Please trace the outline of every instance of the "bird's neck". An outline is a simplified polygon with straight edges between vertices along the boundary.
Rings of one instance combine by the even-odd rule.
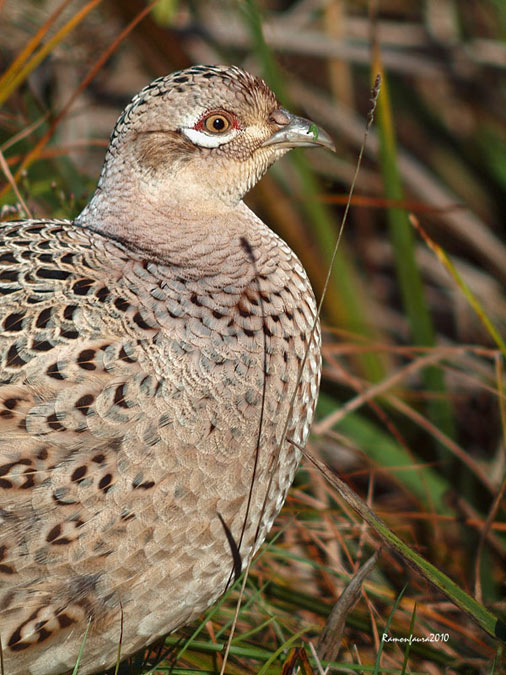
[[[103,179],[90,202],[75,220],[76,224],[93,230],[124,243],[135,250],[143,250],[153,258],[162,262],[176,263],[181,266],[215,267],[217,256],[222,257],[224,251],[239,248],[241,239],[248,236],[255,241],[265,226],[241,200],[236,204],[227,204],[220,200],[207,197],[197,187],[190,184],[183,185],[178,181],[162,192],[134,181],[114,181],[113,185],[121,184],[121,191],[111,187]]]

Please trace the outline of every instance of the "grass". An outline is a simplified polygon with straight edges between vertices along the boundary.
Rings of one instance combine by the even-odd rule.
[[[383,83],[376,116],[323,311],[325,344],[322,390],[310,451],[325,460],[373,511],[360,516],[310,462],[305,459],[283,511],[249,574],[226,673],[280,673],[284,664],[298,664],[299,672],[318,671],[317,642],[334,603],[382,538],[392,536],[433,565],[439,590],[387,545],[361,587],[357,603],[347,611],[333,672],[501,672],[505,652],[494,636],[494,618],[504,616],[505,512],[504,508],[506,413],[504,386],[504,328],[506,324],[504,220],[506,148],[506,93],[501,83],[505,72],[506,11],[500,1],[440,3],[437,18],[432,0],[366,3],[336,0],[329,4],[231,2],[158,2],[156,13],[139,20],[147,2],[62,2],[51,14],[45,4],[22,1],[27,21],[10,2],[2,4],[5,62],[13,64],[0,79],[0,148],[26,205],[36,216],[68,217],[78,212],[94,187],[110,125],[100,120],[117,113],[135,91],[123,72],[140,71],[140,83],[198,60],[234,62],[261,73],[294,111],[306,114],[331,132],[338,143],[338,156],[295,153],[274,168],[248,198],[255,209],[299,254],[310,274],[317,293],[321,292],[366,123],[371,78],[381,71]],[[173,652],[155,672],[218,674],[238,595],[237,584],[199,623],[166,639]],[[395,637],[449,635],[449,641],[400,643],[381,641],[384,631]],[[19,201],[7,182],[0,190],[0,207]],[[72,88],[61,85],[67,66],[72,71]],[[131,672],[149,672],[139,656]],[[447,577],[458,600],[447,601]],[[83,58],[66,60],[77,49]],[[335,15],[341,16],[336,37]]]

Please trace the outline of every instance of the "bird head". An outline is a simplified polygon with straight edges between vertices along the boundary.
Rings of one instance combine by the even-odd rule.
[[[106,191],[111,172],[117,179],[118,160],[132,168],[143,194],[158,195],[170,194],[181,203],[197,199],[202,203],[214,201],[229,206],[235,206],[275,160],[294,147],[334,147],[329,135],[310,121],[292,114],[284,109],[264,81],[234,66],[193,66],[154,81],[135,96],[119,118],[112,135],[99,187]]]

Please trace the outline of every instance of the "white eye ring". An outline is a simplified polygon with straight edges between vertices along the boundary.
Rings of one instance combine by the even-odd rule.
[[[237,129],[231,129],[227,132],[222,134],[215,134],[211,135],[203,131],[197,130],[193,128],[182,128],[181,131],[193,144],[201,147],[212,148],[218,147],[231,141],[237,135]]]

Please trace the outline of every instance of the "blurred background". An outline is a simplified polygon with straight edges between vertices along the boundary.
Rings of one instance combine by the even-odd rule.
[[[247,197],[248,204],[300,255],[320,300],[373,106],[370,91],[378,72],[383,80],[323,306],[324,360],[322,391],[310,447],[340,475],[398,535],[497,616],[505,613],[506,525],[504,515],[506,408],[504,391],[506,246],[504,241],[506,189],[506,3],[502,0],[231,0],[221,2],[172,0],[0,0],[0,205],[2,221],[24,216],[74,218],[93,193],[112,126],[127,101],[153,78],[196,63],[233,63],[264,77],[287,107],[314,120],[334,137],[338,153],[294,151],[277,164]],[[321,672],[314,653],[331,608],[362,563],[378,548],[378,538],[312,466],[304,461],[284,509],[251,572],[226,673]],[[503,672],[494,640],[386,547],[351,606],[342,608],[335,648],[318,654],[341,672]],[[235,590],[201,622],[167,639],[173,650],[155,672],[218,673],[237,597]],[[407,645],[381,641],[388,620],[390,636],[448,635],[448,639]],[[152,652],[125,666],[124,672],[147,672],[157,657]]]

